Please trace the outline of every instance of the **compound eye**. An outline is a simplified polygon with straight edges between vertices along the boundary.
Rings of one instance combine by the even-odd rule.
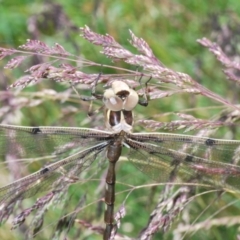
[[[108,109],[112,111],[121,111],[123,108],[123,102],[121,98],[115,95],[114,91],[112,90],[114,89],[107,89],[104,93],[103,97],[103,101],[107,109]]]
[[[131,89],[129,89],[129,94],[127,98],[125,100],[123,104],[123,109],[128,110],[126,111],[130,111],[133,110],[138,103],[139,99],[139,97],[136,91],[135,91]]]
[[[115,81],[113,81],[111,85],[111,87],[116,95],[118,95],[118,93],[123,92],[129,92],[130,89],[128,85],[124,82],[117,80]]]

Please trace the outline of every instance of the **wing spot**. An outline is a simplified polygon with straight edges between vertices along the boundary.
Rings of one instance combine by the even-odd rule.
[[[192,162],[193,160],[193,156],[189,155],[188,154],[184,160],[184,161],[188,162]]]
[[[37,134],[42,132],[39,127],[35,127],[31,129],[33,130],[31,131],[33,134]]]
[[[208,146],[212,146],[217,142],[213,139],[207,139],[205,142],[206,145]]]
[[[49,170],[50,169],[46,167],[40,170],[40,174],[42,175],[48,172]]]

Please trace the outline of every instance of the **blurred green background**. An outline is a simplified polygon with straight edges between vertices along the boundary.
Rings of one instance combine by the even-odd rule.
[[[88,26],[94,31],[103,34],[108,33],[127,49],[132,49],[128,41],[130,38],[128,30],[131,29],[137,36],[142,38],[149,44],[156,56],[165,66],[188,74],[197,81],[216,93],[234,103],[239,103],[239,89],[236,84],[228,81],[221,70],[221,66],[207,50],[198,44],[195,40],[205,37],[218,43],[227,54],[232,57],[239,57],[240,45],[240,16],[240,2],[234,0],[203,1],[135,1],[88,1],[60,0],[56,1],[2,0],[0,4],[0,47],[15,48],[25,43],[26,39],[38,39],[51,45],[57,42],[70,52],[101,64],[114,64],[99,53],[100,48],[92,45],[79,36],[79,27]],[[88,103],[82,103],[70,97],[67,102],[47,96],[41,103],[16,109],[9,115],[8,122],[21,125],[42,125],[91,126],[99,122],[98,119],[87,120]],[[150,102],[148,110],[137,108],[137,118],[151,118],[154,114],[185,110],[192,108],[196,109],[193,113],[198,117],[208,119],[221,110],[220,104],[199,96],[183,94]],[[120,232],[134,239],[148,221],[149,215],[156,204],[157,199],[159,188],[149,186],[133,192],[127,201],[127,215],[122,220]],[[188,221],[184,218],[191,218],[190,222],[194,225],[194,220],[203,221],[213,215],[215,218],[228,217],[228,222],[240,216],[239,194],[225,194],[219,201],[208,207],[211,201],[216,195],[207,194],[202,197],[198,197],[195,202],[189,205],[191,216],[179,216],[179,221]],[[192,236],[187,235],[185,239],[237,239],[240,217],[238,221],[230,226],[220,222],[210,229],[203,227]],[[117,175],[118,182],[140,185],[152,183],[150,179],[133,167],[120,165],[125,170]],[[69,86],[45,81],[38,85],[24,89],[17,101],[28,98],[37,100],[31,94],[43,89],[52,89],[58,92],[68,91]],[[2,91],[19,77],[28,66],[26,64],[12,72],[3,69],[5,61],[0,61],[0,87]],[[24,229],[10,231],[10,220],[8,225],[0,227],[0,238],[5,240],[12,239],[24,239]],[[81,217],[91,219],[91,210],[97,208],[94,202],[96,196],[95,189],[98,184],[87,186],[88,190],[87,197],[92,204]],[[154,239],[176,239],[174,232],[175,223],[166,234],[159,232]],[[101,237],[88,230],[81,239],[101,239]],[[46,225],[46,235],[40,233],[35,239],[47,239],[53,229]],[[218,209],[235,201],[235,203],[214,216]],[[82,71],[97,73],[102,69],[99,68],[89,68]],[[56,212],[49,216],[48,224],[56,221]],[[117,201],[118,208],[127,194],[121,194],[123,198]],[[103,219],[97,219],[93,224],[99,225],[103,223]],[[173,120],[168,115],[159,120],[168,121]],[[127,68],[126,64],[119,62],[115,65]],[[120,183],[117,192],[123,190]],[[0,107],[9,103],[2,101]],[[79,231],[84,233],[85,229],[81,227]],[[74,239],[74,233],[67,238]],[[102,70],[108,72],[114,70]],[[10,176],[7,181],[11,181]]]

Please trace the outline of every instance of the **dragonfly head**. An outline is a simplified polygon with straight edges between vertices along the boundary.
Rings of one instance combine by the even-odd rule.
[[[120,110],[132,111],[138,103],[139,99],[137,92],[132,89],[125,83],[121,81],[114,81],[111,86],[111,88],[107,89],[104,93],[103,97],[103,101],[107,109],[109,109],[113,111],[122,111]]]
[[[111,129],[113,131],[118,132],[122,131],[129,132],[132,130],[133,120],[133,115],[132,111],[138,103],[139,99],[137,92],[132,89],[125,83],[121,81],[114,81],[111,86],[111,88],[107,89],[104,93],[103,97],[103,101],[105,105],[106,109],[106,117],[105,121],[107,129]]]

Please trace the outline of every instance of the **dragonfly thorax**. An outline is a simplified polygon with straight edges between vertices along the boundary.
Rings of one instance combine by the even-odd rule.
[[[107,129],[118,133],[122,131],[129,132],[131,132],[133,123],[133,115],[132,111],[120,110],[122,111],[113,111],[109,109],[106,109],[105,120],[105,124]]]

